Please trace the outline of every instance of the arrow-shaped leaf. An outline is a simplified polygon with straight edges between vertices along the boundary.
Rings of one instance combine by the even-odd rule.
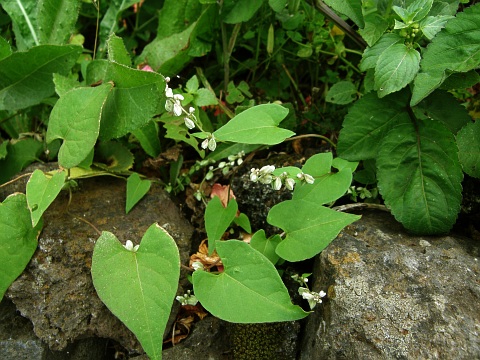
[[[227,207],[224,207],[219,197],[215,196],[208,202],[205,212],[205,224],[208,240],[209,253],[211,254],[215,248],[216,241],[221,239],[224,233],[235,218],[238,208],[237,202],[232,197],[229,201]]]
[[[127,214],[135,205],[139,201],[146,195],[149,190],[151,186],[151,180],[142,180],[138,173],[132,173],[127,180],[126,206],[125,210]]]
[[[281,257],[289,261],[300,261],[313,257],[330,244],[344,227],[352,223],[360,218],[360,216],[338,212],[315,203],[304,200],[288,200],[274,206],[270,211],[267,218],[269,224],[279,227],[285,231],[286,235],[285,239],[277,246],[276,253]]]
[[[42,171],[38,169],[34,171],[29,180],[26,187],[26,194],[28,206],[31,213],[32,226],[34,227],[37,225],[45,211],[55,199],[60,192],[65,182],[66,176],[66,172],[62,171],[55,173],[52,177],[47,177]]]
[[[177,288],[180,270],[180,263],[179,254],[175,242],[169,234],[155,223],[145,233],[138,249],[127,250],[112,233],[104,232],[97,241],[94,251],[91,271],[94,286],[100,298],[110,310],[117,317],[136,335],[142,346],[152,360],[161,360],[163,335]]]
[[[42,226],[42,221],[38,222],[37,226],[32,227],[32,222],[27,204],[26,195],[17,193],[6,198],[3,203],[0,203],[0,300],[13,281],[21,274],[29,262],[37,247],[37,238],[40,233]]]
[[[227,321],[238,323],[252,323],[286,321],[297,320],[309,315],[298,306],[292,304],[287,290],[273,264],[264,256],[243,241],[230,240],[218,242],[216,248],[224,266],[224,272],[217,274],[210,273],[205,271],[196,271],[193,275],[193,283],[195,294],[203,306],[215,316]]]

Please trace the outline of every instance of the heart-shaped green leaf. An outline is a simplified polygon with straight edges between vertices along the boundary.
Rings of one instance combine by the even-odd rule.
[[[287,290],[273,264],[264,256],[243,241],[230,240],[217,242],[217,251],[223,262],[224,268],[223,273],[215,274],[204,271],[195,271],[193,275],[193,283],[195,295],[204,307],[214,315],[224,320],[237,323],[252,323],[286,321],[297,320],[309,315],[298,306],[292,304]]]
[[[177,289],[180,270],[180,264],[179,253],[175,242],[169,234],[157,224],[153,224],[146,232],[138,249],[129,250],[123,246],[112,233],[104,232],[97,241],[94,251],[91,271],[94,286],[100,298],[115,316],[119,318],[137,337],[150,359],[155,360],[161,359],[163,335]]]
[[[32,222],[27,204],[26,195],[17,193],[6,198],[3,203],[0,203],[0,300],[12,282],[22,273],[35,251],[37,246],[37,238],[40,233],[42,226],[42,221],[38,222],[37,226],[32,227]]]
[[[276,253],[276,248],[282,240],[280,236],[276,234],[268,238],[266,236],[265,232],[262,228],[254,234],[251,239],[250,244],[252,247],[261,253],[266,257],[275,265],[279,259],[279,257]]]
[[[330,244],[344,227],[359,219],[360,216],[338,212],[315,203],[305,200],[288,200],[274,206],[270,211],[267,218],[269,224],[279,227],[285,231],[287,237],[276,247],[276,253],[281,257],[289,261],[300,261],[313,257]]]
[[[51,113],[47,134],[47,143],[59,138],[64,140],[58,155],[59,164],[66,168],[71,168],[76,166],[82,162],[89,154],[93,148],[99,135],[100,121],[103,107],[109,94],[113,87],[113,84],[103,84],[97,87],[81,88],[76,88],[68,92],[57,101]]]
[[[216,241],[222,239],[223,235],[234,219],[238,209],[238,205],[234,198],[230,199],[226,208],[223,206],[219,196],[214,196],[207,205],[205,212],[205,224],[208,240],[209,253],[211,254],[215,248]]]
[[[214,132],[215,137],[222,141],[227,141],[238,142],[248,144],[257,144],[274,145],[282,142],[287,138],[295,134],[289,130],[278,127],[279,123],[288,115],[288,109],[280,105],[274,104],[262,104],[248,109],[237,115],[226,124]]]
[[[151,186],[151,180],[142,180],[138,173],[132,173],[127,180],[126,206],[125,210],[127,214],[135,205],[139,201],[146,195],[149,190]]]
[[[55,199],[60,192],[65,182],[66,176],[66,172],[62,171],[55,173],[52,177],[47,177],[42,171],[38,169],[34,171],[29,180],[26,187],[26,194],[28,206],[31,214],[31,219],[33,228],[37,225],[45,211]]]

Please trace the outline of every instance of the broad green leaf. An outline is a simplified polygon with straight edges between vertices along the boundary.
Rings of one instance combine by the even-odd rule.
[[[224,233],[231,224],[237,213],[238,205],[234,198],[229,199],[228,206],[224,207],[219,197],[215,195],[207,204],[204,217],[205,217],[205,227],[207,234],[209,251],[210,255],[214,250],[218,241],[222,239]]]
[[[59,152],[58,157],[59,164],[66,168],[71,168],[76,166],[82,162],[89,154],[97,141],[100,125],[101,114],[108,95],[112,91],[113,85],[108,83],[97,87],[81,88],[77,88],[72,90],[59,99],[52,110],[46,137],[47,143],[59,138],[64,140]]]
[[[309,314],[303,311],[300,307],[292,304],[287,290],[273,264],[264,256],[243,241],[230,240],[232,241],[222,241],[217,243],[217,251],[224,266],[224,271],[218,274],[211,273],[204,271],[194,271],[193,276],[193,283],[195,295],[204,307],[215,316],[223,320],[236,323],[254,323],[288,321],[298,320],[305,317]]]
[[[100,133],[100,139],[106,140],[117,138],[144,126],[156,115],[160,103],[164,98],[165,82],[164,77],[156,73],[133,69],[123,65],[115,63],[109,63],[104,81],[112,81],[115,85],[112,91],[109,95],[103,109]]]
[[[371,68],[375,68],[379,57],[385,50],[394,45],[404,40],[397,33],[387,33],[382,36],[373,46],[367,48],[364,52],[362,56],[362,60],[360,66],[360,70],[365,71]]]
[[[288,109],[280,105],[274,104],[263,104],[251,108],[244,111],[237,115],[226,124],[213,133],[216,139],[223,141],[228,141],[249,144],[259,144],[272,145],[280,143],[287,138],[295,134],[288,130],[278,127],[279,123],[288,115]]]
[[[127,215],[133,207],[147,194],[151,186],[151,180],[142,180],[138,173],[134,172],[129,176],[127,180],[126,203],[125,212],[126,210]]]
[[[234,223],[248,233],[252,233],[250,221],[247,215],[243,213],[240,213],[238,216],[234,217]]]
[[[263,229],[261,229],[255,233],[252,237],[250,241],[250,245],[266,257],[275,265],[280,258],[275,251],[278,244],[282,241],[281,237],[277,234],[267,238]]]
[[[360,28],[364,28],[364,20],[362,12],[362,5],[360,1],[356,0],[325,0],[324,2],[334,10],[347,16]]]
[[[7,156],[3,159],[0,160],[0,184],[1,184],[11,179],[16,174],[28,165],[39,159],[44,149],[44,144],[32,138],[28,138],[23,140],[12,143],[7,143],[6,147],[7,151]]]
[[[66,44],[75,31],[75,25],[77,21],[81,3],[79,0],[38,0],[37,20],[39,40],[40,44],[44,44],[61,45]]]
[[[419,23],[420,29],[425,36],[431,41],[435,36],[445,25],[447,21],[453,18],[453,16],[445,15],[441,16],[428,16]]]
[[[122,38],[118,37],[113,32],[109,37],[107,41],[107,45],[108,57],[109,61],[118,63],[119,64],[127,66],[131,66],[131,59],[126,49]]]
[[[260,8],[264,1],[262,0],[238,0],[230,11],[224,16],[223,21],[228,24],[235,24],[247,21],[251,19]]]
[[[389,94],[400,90],[413,80],[419,69],[420,58],[420,54],[417,50],[398,43],[384,50],[378,59],[375,70],[375,90],[377,90],[378,96],[381,98]]]
[[[459,131],[456,138],[459,154],[459,159],[464,172],[473,177],[480,178],[480,122],[478,121],[469,124]]]
[[[63,96],[65,94],[69,91],[73,89],[81,86],[79,82],[76,79],[58,74],[59,73],[54,73],[53,75],[53,79],[55,86],[55,91],[59,97]]]
[[[0,160],[5,159],[8,153],[7,147],[9,143],[8,141],[3,141],[0,145]]]
[[[12,20],[14,35],[15,33],[16,46],[18,50],[23,51],[28,49],[36,45],[39,45],[39,36],[37,30],[37,0],[0,0],[0,4],[8,14]]]
[[[454,73],[450,75],[444,80],[439,89],[445,90],[460,89],[465,89],[473,86],[480,82],[480,74],[476,70],[472,70],[467,72],[461,73]]]
[[[269,0],[269,6],[276,12],[280,12],[286,7],[287,3],[288,0]]]
[[[140,128],[133,130],[132,132],[139,142],[143,150],[150,156],[154,158],[160,154],[161,150],[161,146],[159,136],[159,132],[158,125],[155,121],[151,120],[144,126]]]
[[[212,105],[216,105],[219,103],[218,102],[215,95],[212,91],[209,90],[204,88],[199,88],[194,95],[194,99],[193,101],[195,105],[199,107]]]
[[[69,45],[67,46],[42,45],[33,48],[25,52],[20,52],[14,53],[0,61],[0,110],[13,110],[22,109],[39,103],[45,98],[54,93],[53,73],[58,73],[63,75],[67,74],[78,58],[82,51],[82,47]]]
[[[478,68],[480,64],[480,4],[475,4],[465,9],[464,11],[457,14],[456,18],[449,20],[441,31],[436,35],[423,54],[422,59],[420,63],[421,71],[415,79],[412,98],[411,105],[415,105],[439,86],[447,78],[446,70],[457,72],[466,72]]]
[[[42,171],[38,169],[34,171],[26,185],[26,195],[28,207],[31,214],[31,218],[32,226],[35,228],[40,221],[43,214],[61,191],[66,179],[67,173],[63,171],[56,172],[53,176],[46,176]]]
[[[158,16],[157,39],[162,39],[183,31],[193,22],[195,22],[198,18],[199,13],[202,11],[202,7],[198,0],[165,0]]]
[[[114,173],[120,173],[128,171],[133,165],[134,161],[134,157],[130,150],[121,143],[114,141],[108,141],[106,142],[100,142],[96,149],[96,160],[95,165],[101,168]]]
[[[9,196],[0,205],[0,299],[2,299],[4,294],[13,281],[21,274],[29,262],[37,247],[37,239],[43,226],[41,221],[33,228],[25,194],[17,193]]]
[[[357,168],[359,164],[359,162],[355,161],[353,162],[345,160],[339,157],[337,157],[333,159],[332,163],[332,167],[340,171],[346,168],[351,169],[349,170],[353,173]]]
[[[420,112],[424,115],[432,119],[440,121],[453,133],[455,134],[464,126],[471,122],[471,118],[466,109],[452,94],[445,91],[437,90],[426,98],[414,108],[415,113]]]
[[[175,242],[169,234],[157,224],[152,224],[144,234],[138,250],[127,250],[117,239],[114,234],[104,231],[97,241],[94,250],[91,270],[93,283],[99,297],[112,313],[120,319],[137,337],[150,359],[155,360],[161,359],[163,336],[177,289],[180,272],[180,264],[179,253]]]
[[[412,232],[426,234],[439,234],[447,232],[455,222],[461,204],[461,183],[463,176],[461,167],[458,160],[454,136],[442,123],[433,120],[417,121],[416,127],[413,123],[398,124],[386,135],[380,147],[377,159],[377,169],[378,187],[387,205],[396,219]]]
[[[360,35],[362,36],[369,46],[373,46],[382,36],[388,28],[389,24],[387,20],[382,16],[375,12],[365,15],[365,27],[359,30]]]
[[[350,81],[339,81],[332,86],[329,90],[326,96],[326,101],[336,104],[345,105],[350,103],[354,101],[356,97],[357,91],[356,86]]]
[[[343,123],[343,128],[340,132],[339,139],[337,147],[338,155],[346,160],[355,161],[375,158],[379,147],[380,142],[390,129],[400,123],[409,123],[410,119],[406,109],[409,94],[406,90],[401,92],[379,99],[375,93],[368,93],[352,106]]]
[[[282,258],[292,262],[296,261],[300,261],[311,258],[320,252],[330,244],[344,227],[359,219],[360,216],[342,213],[322,206],[319,204],[302,199],[304,200],[288,200],[275,205],[270,211],[267,218],[267,222],[272,225],[280,228],[285,231],[286,237],[276,248],[276,253]]]
[[[12,54],[12,50],[10,45],[8,41],[2,37],[0,35],[0,61],[9,56]]]
[[[192,33],[197,23],[193,22],[188,28],[181,32],[177,33],[165,38],[157,38],[144,47],[145,48],[136,61],[136,63],[148,61],[148,64],[155,70],[164,74],[169,75],[177,74],[192,58],[192,57],[188,55],[188,47],[190,43]]]

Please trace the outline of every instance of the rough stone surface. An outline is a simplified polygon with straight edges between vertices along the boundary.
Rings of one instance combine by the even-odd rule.
[[[90,272],[92,254],[95,242],[99,235],[88,222],[101,231],[111,231],[122,243],[129,239],[138,244],[147,228],[155,222],[164,227],[175,239],[179,248],[182,263],[187,264],[190,248],[190,237],[193,230],[191,226],[182,216],[167,194],[159,186],[153,185],[146,197],[140,201],[128,215],[125,214],[125,180],[109,177],[98,177],[79,181],[79,189],[73,192],[70,204],[68,192],[62,192],[44,215],[44,227],[39,239],[39,245],[31,261],[22,275],[11,285],[6,296],[12,300],[23,316],[31,320],[36,335],[54,350],[61,350],[74,340],[96,336],[115,340],[130,351],[141,351],[141,347],[133,334],[105,307],[96,294],[92,282]],[[0,200],[15,191],[24,192],[25,183],[17,182],[12,187],[1,189]],[[178,304],[172,309],[171,322],[174,320]],[[180,285],[179,293],[183,292]]]
[[[317,258],[314,275],[316,280],[312,289],[327,291],[329,298],[308,317],[302,347],[301,359],[480,359],[480,243],[460,236],[430,237],[408,236],[390,214],[382,212],[364,212],[361,220],[351,225]]]

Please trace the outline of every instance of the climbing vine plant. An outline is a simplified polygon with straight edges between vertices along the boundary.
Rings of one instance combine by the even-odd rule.
[[[144,152],[153,158],[161,152],[159,123],[164,127],[166,138],[192,145],[200,157],[240,145],[242,150],[281,143],[295,134],[283,124],[291,114],[288,106],[272,103],[256,105],[241,102],[251,96],[247,84],[228,82],[228,62],[241,24],[254,18],[264,6],[291,32],[301,25],[304,12],[316,10],[303,1],[226,1],[166,0],[159,14],[158,36],[133,58],[120,34],[119,16],[133,6],[138,11],[141,1],[82,2],[78,0],[0,0],[3,9],[12,23],[10,38],[0,36],[0,119],[9,119],[23,112],[39,112],[46,127],[45,140],[2,141],[0,145],[0,182],[5,182],[44,152],[58,161],[59,169],[47,173],[37,170],[31,175],[24,194],[11,194],[0,205],[0,294],[2,298],[11,283],[22,273],[34,253],[43,224],[42,215],[67,183],[79,178],[110,173],[127,179],[127,214],[148,191],[152,182],[131,171],[135,158],[123,138],[134,137]],[[232,222],[249,229],[248,217],[237,214],[238,206],[233,198],[223,205],[217,197],[207,203],[205,218],[209,254],[217,253],[222,265],[214,273],[195,263],[192,279],[195,297],[214,315],[231,322],[260,322],[297,320],[309,314],[292,302],[275,266],[283,260],[294,262],[311,258],[323,250],[344,227],[360,217],[335,211],[330,206],[348,191],[359,160],[374,172],[382,198],[395,216],[409,231],[431,234],[447,232],[454,223],[460,207],[463,172],[479,178],[480,129],[451,92],[477,84],[480,59],[480,5],[473,5],[458,12],[459,2],[426,0],[364,2],[327,0],[328,5],[347,16],[359,28],[357,33],[319,0],[315,4],[360,45],[367,45],[358,68],[366,74],[362,86],[344,79],[330,88],[326,96],[328,102],[340,105],[351,104],[339,135],[337,159],[330,153],[316,154],[301,167],[276,168],[270,165],[251,170],[250,180],[292,191],[292,199],[276,205],[269,212],[267,221],[284,232],[268,237],[262,229],[253,234],[251,244],[235,240],[221,240]],[[163,332],[177,288],[180,264],[176,243],[162,227],[152,224],[136,247],[130,240],[123,244],[112,233],[103,232],[96,243],[92,264],[92,278],[101,301],[133,331],[152,360],[161,358]],[[220,28],[227,37],[226,26],[232,26],[229,42],[224,40],[225,88],[229,90],[228,103],[242,103],[234,114],[220,102],[201,72],[187,81],[185,89],[172,89],[169,76],[179,72],[191,59],[212,50],[209,41]],[[83,38],[76,32],[78,14],[88,7],[99,23],[93,53],[82,48]],[[204,106],[219,106],[231,119],[214,125],[205,117]],[[301,44],[298,34],[288,33],[293,42],[300,46],[297,57],[309,57],[320,44]],[[312,306],[325,295],[302,287],[300,293]],[[271,27],[265,37],[269,59],[274,55],[275,34]],[[183,186],[176,175],[168,186]],[[3,128],[7,133],[19,135],[16,128]],[[231,152],[224,157],[238,158]],[[133,285],[125,292],[125,283]],[[357,70],[349,61],[347,67]],[[218,6],[223,6],[220,18]]]

